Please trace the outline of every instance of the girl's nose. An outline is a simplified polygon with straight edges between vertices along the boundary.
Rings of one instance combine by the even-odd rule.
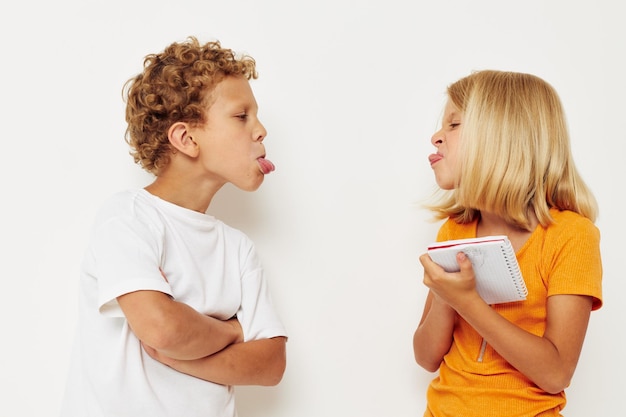
[[[444,136],[442,130],[438,130],[440,131],[435,132],[431,138],[431,143],[436,147],[437,147],[444,142]]]

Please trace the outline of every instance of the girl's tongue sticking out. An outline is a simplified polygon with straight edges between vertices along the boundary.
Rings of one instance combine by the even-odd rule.
[[[276,169],[273,163],[269,160],[264,158],[265,157],[261,157],[257,159],[260,169],[263,174],[268,174]]]

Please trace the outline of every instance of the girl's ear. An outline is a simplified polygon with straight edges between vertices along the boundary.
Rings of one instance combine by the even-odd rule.
[[[190,157],[196,157],[200,151],[198,146],[191,136],[189,127],[186,123],[178,122],[172,125],[168,131],[168,139],[172,146],[178,151]]]

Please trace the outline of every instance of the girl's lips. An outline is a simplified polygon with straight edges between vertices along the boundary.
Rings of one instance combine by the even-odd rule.
[[[437,153],[438,154],[430,154],[428,158],[431,166],[443,158],[443,156]]]

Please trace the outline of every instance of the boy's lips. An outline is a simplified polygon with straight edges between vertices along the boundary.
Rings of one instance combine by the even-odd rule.
[[[256,158],[260,168],[260,169],[263,174],[268,174],[273,171],[275,170],[275,165],[269,160],[264,157],[263,157]]]
[[[438,154],[430,154],[428,158],[431,166],[443,158],[443,156],[437,153]]]

